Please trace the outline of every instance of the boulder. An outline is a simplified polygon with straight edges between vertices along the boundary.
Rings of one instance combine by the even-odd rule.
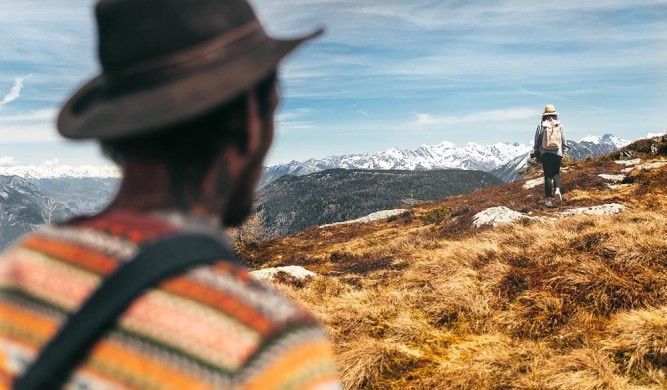
[[[578,208],[566,210],[560,213],[561,217],[566,217],[580,215],[596,215],[594,216],[612,215],[620,213],[628,209],[629,208],[625,206],[620,204],[614,203],[610,203],[612,204],[607,204],[583,208]]]
[[[396,209],[392,210],[387,210],[379,211],[357,219],[329,224],[323,225],[319,228],[348,224],[357,223],[366,223],[387,218],[398,215],[399,215],[409,211],[405,209]]]
[[[544,178],[539,178],[537,179],[529,180],[524,183],[523,188],[524,189],[528,190],[536,187],[539,186],[544,183]]]
[[[636,166],[623,169],[622,171],[626,173],[636,169],[643,170],[651,170],[664,167],[665,166],[667,166],[667,161],[657,161],[655,162],[645,163],[637,165]]]
[[[485,225],[491,225],[495,227],[501,224],[515,222],[524,219],[534,219],[526,214],[515,211],[503,206],[499,206],[490,208],[476,214],[473,218],[473,225],[475,228],[479,228]]]
[[[252,271],[251,270],[250,275],[254,278],[260,280],[272,280],[279,272],[284,272],[294,277],[299,279],[303,279],[311,277],[318,275],[317,274],[302,267],[298,266],[285,266],[281,267],[269,268]]]
[[[620,174],[616,175],[612,174],[599,174],[598,176],[605,180],[610,181],[615,183],[619,183],[623,181],[625,179],[625,175]]]
[[[628,166],[633,166],[639,164],[641,161],[641,159],[637,158],[636,159],[626,160],[616,160],[615,163],[621,165]]]

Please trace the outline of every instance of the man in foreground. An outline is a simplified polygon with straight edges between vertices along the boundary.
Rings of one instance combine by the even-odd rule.
[[[28,388],[40,355],[66,325],[68,320],[109,277],[132,261],[149,244],[191,232],[228,244],[220,227],[240,225],[250,212],[254,193],[274,131],[274,113],[279,99],[275,72],[280,60],[297,46],[317,34],[294,40],[276,40],[267,36],[246,0],[101,0],[96,6],[103,74],[86,84],[65,104],[59,116],[58,129],[66,138],[99,140],[105,153],[124,169],[124,179],[116,199],[101,214],[46,227],[7,251],[0,259],[0,388]],[[311,315],[274,290],[251,279],[246,269],[225,257],[212,263],[195,265],[146,288],[84,352],[74,365],[57,374],[63,379],[48,387],[66,386],[83,389],[202,389],[215,388],[276,389],[338,388],[332,350],[324,332]]]
[[[565,137],[562,123],[557,119],[558,113],[553,105],[546,105],[541,120],[536,130],[534,138],[534,148],[533,155],[542,163],[545,181],[545,194],[546,200],[545,205],[553,208],[555,203],[560,204],[562,201],[560,169],[565,149],[568,148]]]

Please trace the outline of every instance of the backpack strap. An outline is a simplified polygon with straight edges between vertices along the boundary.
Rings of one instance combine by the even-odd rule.
[[[14,384],[14,390],[60,389],[68,379],[72,371],[84,358],[91,347],[115,325],[117,319],[130,305],[138,297],[147,289],[162,280],[181,273],[186,269],[196,265],[225,261],[244,267],[243,260],[238,259],[232,250],[224,246],[217,239],[199,234],[184,234],[174,237],[165,239],[141,248],[138,254],[106,279],[77,312],[73,314],[46,346],[32,365]]]

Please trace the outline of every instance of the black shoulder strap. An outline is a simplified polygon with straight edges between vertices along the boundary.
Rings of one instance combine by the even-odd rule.
[[[179,273],[191,266],[219,261],[225,261],[244,266],[231,249],[225,247],[216,239],[196,234],[185,234],[157,242],[142,248],[137,256],[107,278],[77,312],[73,314],[53,339],[49,342],[29,369],[14,384],[14,390],[60,389],[70,375],[71,371],[81,362],[90,348],[115,324],[116,320],[144,290],[156,284],[161,280]]]

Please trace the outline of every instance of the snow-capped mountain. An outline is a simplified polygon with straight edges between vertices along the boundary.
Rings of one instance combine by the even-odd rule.
[[[74,166],[61,164],[56,160],[47,161],[39,165],[18,165],[6,167],[0,167],[0,175],[11,176],[17,176],[29,179],[48,179],[65,177],[70,178],[119,178],[121,175],[121,169],[112,166],[104,167],[100,167],[88,165]]]
[[[452,169],[480,170],[489,172],[519,156],[529,152],[531,146],[515,143],[500,143],[492,145],[481,145],[474,143],[469,143],[461,148],[450,142],[444,142],[436,145],[423,145],[417,149],[411,150],[394,148],[379,152],[326,157],[321,159],[311,159],[301,162],[295,161],[285,164],[276,165],[266,168],[262,184],[267,184],[280,177],[287,174],[300,176],[328,169],[341,168],[350,169],[389,170],[419,170]]]
[[[463,169],[492,172],[505,181],[517,180],[517,171],[525,167],[533,145],[514,143],[500,143],[492,145],[480,145],[472,142],[460,147],[450,142],[444,142],[436,145],[425,145],[413,150],[393,148],[382,152],[336,156],[298,161],[267,167],[262,180],[262,186],[267,184],[284,175],[292,175],[301,176],[328,169],[341,168],[349,169],[402,170]],[[586,137],[578,142],[568,141],[571,147],[570,154],[576,158],[585,158],[589,155],[596,156],[612,152],[631,142],[608,134],[598,137],[592,136]]]
[[[72,211],[63,205],[52,200],[39,191],[38,187],[27,180],[16,176],[0,176],[0,251],[21,237],[22,235],[35,229],[46,222],[52,222],[72,216]]]
[[[597,145],[606,145],[613,146],[617,149],[621,149],[632,142],[615,136],[611,134],[605,134],[601,136],[588,136],[581,139],[578,143],[591,143]]]

